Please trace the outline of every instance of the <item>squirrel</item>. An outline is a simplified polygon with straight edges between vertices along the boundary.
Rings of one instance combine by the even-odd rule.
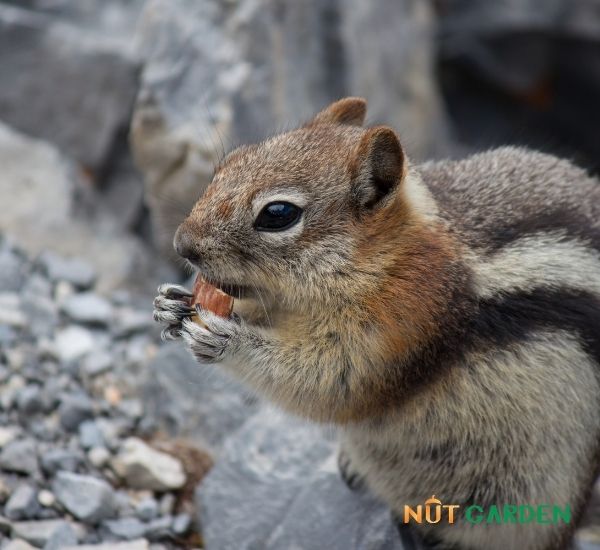
[[[394,130],[385,126],[363,128],[367,103],[362,98],[346,98],[333,103],[301,127],[229,153],[215,170],[213,181],[175,233],[174,248],[210,282],[238,299],[233,316],[224,319],[198,307],[204,327],[190,320],[189,291],[179,285],[161,285],[153,317],[165,325],[164,338],[182,338],[200,362],[218,363],[222,368],[289,412],[339,427],[341,476],[353,487],[366,486],[400,518],[405,506],[422,504],[431,496],[462,506],[549,504],[571,508],[573,521],[554,524],[470,524],[459,516],[454,523],[414,524],[417,535],[437,548],[547,550],[568,547],[598,472],[600,441],[600,183],[570,162],[521,148],[503,147],[463,159],[411,164]]]

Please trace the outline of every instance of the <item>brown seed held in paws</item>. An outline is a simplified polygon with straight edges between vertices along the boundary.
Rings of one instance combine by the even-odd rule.
[[[233,310],[234,298],[230,296],[216,287],[209,283],[199,274],[196,279],[193,288],[193,297],[191,300],[191,305],[194,306],[198,304],[203,308],[213,313],[218,316],[228,318],[231,314]],[[203,324],[198,316],[194,314],[191,319],[198,324]]]

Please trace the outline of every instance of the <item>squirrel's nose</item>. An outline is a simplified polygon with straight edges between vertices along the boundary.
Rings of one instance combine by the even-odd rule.
[[[202,256],[201,252],[200,252],[197,240],[182,226],[180,226],[175,235],[173,243],[176,251],[179,255],[193,263],[197,264],[201,262]]]

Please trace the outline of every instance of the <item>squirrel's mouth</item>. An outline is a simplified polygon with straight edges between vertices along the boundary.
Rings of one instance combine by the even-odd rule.
[[[213,280],[209,280],[209,282],[227,294],[235,298],[240,299],[253,297],[256,294],[253,288],[249,286],[236,284]]]

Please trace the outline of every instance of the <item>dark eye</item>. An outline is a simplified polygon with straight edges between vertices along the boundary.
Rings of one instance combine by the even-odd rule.
[[[274,202],[266,205],[258,215],[254,223],[255,229],[259,231],[283,231],[295,225],[299,220],[302,214],[302,209],[295,205],[287,202]]]

